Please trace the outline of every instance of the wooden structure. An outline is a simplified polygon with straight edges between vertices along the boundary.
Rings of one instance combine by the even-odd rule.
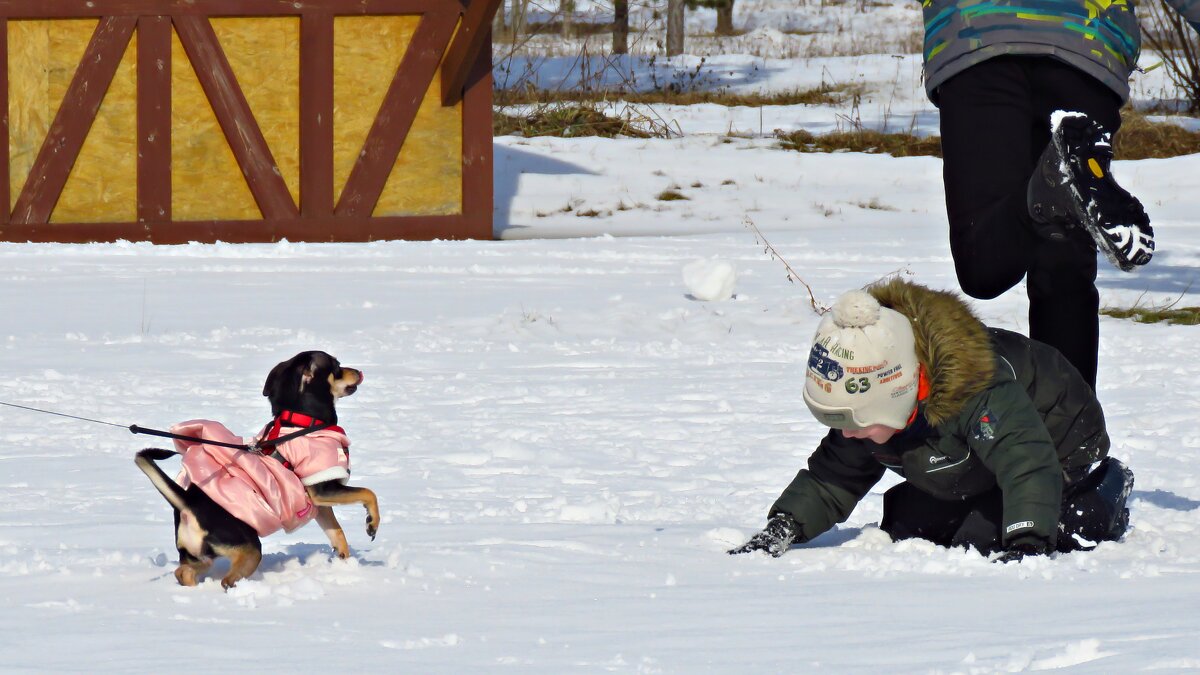
[[[0,0],[0,241],[73,242],[127,240],[163,243],[203,242],[334,241],[492,237],[492,138],[490,24],[499,0]]]

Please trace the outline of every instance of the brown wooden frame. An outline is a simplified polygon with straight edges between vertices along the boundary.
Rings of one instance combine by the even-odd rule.
[[[158,243],[278,241],[366,241],[383,239],[492,238],[492,131],[490,22],[501,0],[111,0],[0,0],[0,240],[47,242],[146,240]],[[171,215],[171,42],[173,25],[263,216],[261,220],[174,221]],[[301,24],[300,71],[300,205],[295,204],[211,26],[209,17],[299,16]],[[99,18],[99,23],[19,196],[10,194],[8,102],[8,19]],[[135,29],[139,40],[137,67],[137,223],[49,223],[49,219]],[[334,204],[333,91],[334,16],[419,13],[421,20],[338,202]],[[462,103],[462,211],[456,215],[371,217],[420,105],[440,67],[443,105]]]

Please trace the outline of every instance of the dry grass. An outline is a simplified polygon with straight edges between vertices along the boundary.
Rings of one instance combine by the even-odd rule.
[[[1165,308],[1147,307],[1134,307],[1132,308],[1104,308],[1100,310],[1101,314],[1115,318],[1128,319],[1141,323],[1162,323],[1182,325],[1200,325],[1200,307]]]
[[[822,34],[820,31],[809,29],[785,28],[780,31],[783,35],[798,36],[809,36]]]
[[[1153,122],[1143,114],[1127,107],[1122,112],[1122,126],[1114,140],[1115,158],[1132,160],[1152,158],[1163,158],[1200,153],[1200,133],[1187,130],[1176,124]]]
[[[1200,307],[1175,307],[1191,288],[1190,282],[1180,295],[1172,301],[1144,304],[1143,298],[1139,298],[1132,306],[1127,308],[1115,307],[1100,308],[1100,313],[1104,315],[1122,319],[1128,319],[1141,323],[1163,323],[1181,325],[1200,325]]]
[[[776,136],[784,148],[806,152],[856,152],[889,154],[896,157],[917,156],[941,156],[940,136],[919,137],[906,133],[883,133],[862,128],[817,136],[807,131],[777,132]],[[1152,121],[1145,115],[1127,108],[1122,111],[1122,126],[1114,141],[1114,151],[1117,159],[1132,160],[1152,158],[1165,158],[1200,153],[1200,132],[1190,131],[1174,123]]]
[[[662,201],[671,201],[687,200],[691,199],[675,189],[668,189],[659,193],[656,197],[657,200]]]
[[[493,135],[517,135],[527,137],[553,136],[558,137],[573,137],[596,136],[611,138],[620,136],[642,138],[649,138],[656,135],[634,125],[630,120],[610,117],[594,107],[574,105],[550,105],[539,107],[523,115],[509,115],[498,111],[493,114]]]
[[[898,208],[880,202],[877,197],[872,199],[869,201],[864,201],[854,202],[854,205],[867,210],[892,211],[898,211]]]
[[[849,130],[820,135],[816,135],[804,130],[789,132],[777,132],[776,136],[783,148],[803,152],[857,152],[887,154],[897,157],[920,156],[941,156],[940,137],[920,137],[906,133],[886,133],[864,129]]]
[[[772,105],[840,105],[862,90],[860,85],[839,85],[823,84],[815,88],[763,94],[752,93],[742,94],[721,90],[713,91],[688,90],[684,92],[672,87],[640,92],[613,90],[553,90],[529,88],[498,90],[493,93],[494,105],[501,106],[573,102],[584,103],[599,103],[617,101],[635,104],[660,104],[679,105],[712,104],[728,106],[758,107]]]
[[[529,88],[506,89],[494,91],[494,104],[500,107],[518,105],[533,107],[515,115],[500,110],[494,114],[494,135],[577,137],[581,136],[663,138],[678,134],[652,111],[655,104],[689,105],[702,104],[754,107],[773,105],[841,105],[861,94],[861,85],[823,84],[816,88],[764,94],[742,94],[719,90],[682,89],[672,86],[641,92],[613,90],[549,90]],[[805,130],[775,133],[781,148],[803,152],[857,152],[887,154],[897,157],[920,156],[941,157],[940,137],[919,137],[909,133],[886,133],[860,128],[845,130],[819,136]],[[1122,111],[1122,127],[1114,142],[1115,158],[1130,160],[1172,157],[1200,153],[1200,133],[1169,122],[1156,122],[1127,106]],[[627,104],[623,113],[614,117],[608,103],[615,100]]]

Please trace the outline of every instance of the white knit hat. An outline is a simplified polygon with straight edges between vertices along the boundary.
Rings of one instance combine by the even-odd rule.
[[[857,429],[880,424],[899,430],[906,427],[917,402],[919,366],[911,324],[905,316],[891,309],[882,307],[873,296],[861,289],[842,295],[819,323],[808,360],[803,397],[810,410],[823,425],[839,429]]]

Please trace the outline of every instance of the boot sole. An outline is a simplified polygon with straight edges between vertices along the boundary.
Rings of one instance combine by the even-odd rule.
[[[1079,191],[1079,173],[1087,169],[1081,166],[1078,172],[1071,164],[1062,133],[1063,125],[1068,120],[1063,120],[1053,131],[1052,140],[1061,163],[1061,167],[1071,178],[1067,185],[1072,196],[1072,204],[1077,218],[1111,264],[1123,271],[1128,272],[1148,263],[1152,257],[1152,250],[1139,262],[1125,258],[1100,224],[1095,200],[1086,199]],[[1115,184],[1110,175],[1105,179],[1113,183],[1113,189],[1119,190],[1129,199],[1140,204],[1136,198]]]

